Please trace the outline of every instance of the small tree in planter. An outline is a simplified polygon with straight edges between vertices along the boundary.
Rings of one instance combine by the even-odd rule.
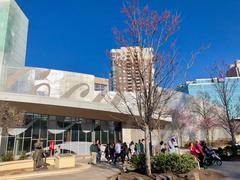
[[[166,90],[172,85],[175,76],[177,64],[176,61],[175,41],[171,37],[177,29],[178,27],[179,16],[166,11],[159,13],[157,11],[151,10],[146,6],[142,8],[138,2],[133,0],[132,2],[127,1],[122,10],[122,11],[126,17],[125,23],[126,27],[123,31],[116,28],[113,29],[113,33],[118,44],[119,44],[125,48],[124,55],[115,51],[111,51],[111,56],[112,62],[117,69],[123,71],[128,70],[129,83],[131,83],[131,89],[127,90],[121,87],[116,87],[117,94],[122,103],[121,106],[126,108],[128,113],[136,123],[138,127],[144,131],[145,147],[145,151],[146,155],[145,162],[146,171],[147,175],[151,175],[150,142],[150,131],[160,126],[160,122],[165,114],[166,116],[166,105],[174,94],[173,91]],[[121,107],[113,104],[118,110],[122,112]],[[127,59],[128,63],[124,63],[123,59]]]
[[[10,128],[14,128],[22,126],[24,118],[24,112],[20,111],[16,108],[8,103],[3,101],[1,101],[0,104],[0,126],[2,129],[2,133],[1,131],[2,136],[0,150],[0,154],[5,153],[6,147],[6,137],[4,136],[8,136],[8,129]]]

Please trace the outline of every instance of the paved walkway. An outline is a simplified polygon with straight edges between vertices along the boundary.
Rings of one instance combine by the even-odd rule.
[[[223,161],[223,162],[222,166],[218,167],[220,166],[213,166],[208,169],[214,170],[223,174],[226,178],[226,180],[239,180],[240,178],[240,161]]]
[[[120,172],[118,169],[114,168],[109,169],[105,167],[101,167],[93,166],[92,167],[82,172],[77,173],[77,172],[70,174],[55,176],[48,176],[36,178],[28,178],[28,180],[64,180],[77,180],[81,179],[88,180],[105,180],[112,176],[113,176],[119,173]]]

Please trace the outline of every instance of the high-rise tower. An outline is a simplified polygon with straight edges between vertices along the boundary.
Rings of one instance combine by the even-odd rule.
[[[0,82],[1,88],[4,78],[5,74],[4,71],[6,66],[24,66],[25,64],[25,60],[27,40],[28,24],[28,20],[27,18],[15,1],[16,0],[1,0],[0,3],[0,66],[1,84]]]
[[[153,61],[153,53],[151,48],[147,48],[133,47],[122,47],[119,49],[112,49],[111,52],[111,56],[112,60],[111,62],[110,85],[110,90],[117,91],[126,91],[130,92],[133,91],[140,90],[144,83],[145,85],[148,84],[151,79],[153,74],[154,74],[153,64],[152,59]],[[144,80],[140,79],[144,77]]]

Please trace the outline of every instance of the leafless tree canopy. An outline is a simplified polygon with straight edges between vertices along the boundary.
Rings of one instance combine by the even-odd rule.
[[[211,102],[210,95],[206,92],[199,92],[196,99],[193,103],[191,108],[192,112],[196,114],[200,117],[199,120],[198,126],[202,129],[206,131],[206,140],[208,144],[209,142],[209,133],[210,129],[218,125],[217,119],[215,115],[217,111],[217,107],[212,103]]]
[[[117,88],[118,95],[120,96],[128,110],[137,123],[140,128],[144,129],[146,124],[148,124],[150,129],[159,126],[159,122],[155,119],[161,119],[162,116],[166,114],[165,109],[166,104],[173,94],[173,91],[168,91],[174,81],[174,78],[177,64],[176,60],[175,41],[172,36],[178,28],[179,15],[172,15],[169,11],[165,11],[160,14],[156,11],[151,10],[146,6],[142,8],[136,1],[132,2],[126,2],[122,11],[126,17],[125,26],[126,24],[126,29],[120,31],[116,28],[113,29],[113,33],[118,43],[122,46],[126,48],[125,56],[127,56],[124,60],[122,54],[112,53],[112,58],[113,62],[117,68],[121,68],[124,71],[129,68],[127,75],[130,77],[132,86],[131,93],[126,93],[126,90],[121,87]],[[127,58],[128,66],[125,63]]]

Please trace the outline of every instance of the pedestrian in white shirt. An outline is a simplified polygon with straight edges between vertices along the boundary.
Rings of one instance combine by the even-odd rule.
[[[116,164],[118,158],[121,157],[121,141],[118,141],[115,145],[115,157],[114,164]]]
[[[176,152],[176,151],[174,143],[174,138],[171,138],[171,141],[170,139],[168,143],[169,153],[173,153]]]

